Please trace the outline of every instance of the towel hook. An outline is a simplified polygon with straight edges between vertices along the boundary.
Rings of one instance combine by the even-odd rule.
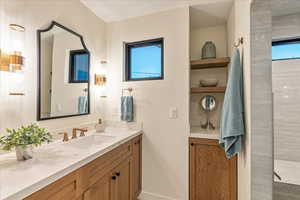
[[[124,96],[124,91],[129,91],[131,96],[132,96],[132,94],[133,88],[126,88],[122,89],[122,96]]]
[[[237,43],[234,44],[234,48],[235,46],[236,48],[240,46],[241,44],[242,46],[244,42],[244,38],[242,37],[240,38],[239,38]]]

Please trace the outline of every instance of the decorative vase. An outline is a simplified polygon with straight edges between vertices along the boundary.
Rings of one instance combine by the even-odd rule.
[[[25,147],[21,146],[19,146],[15,147],[16,155],[18,161],[23,161],[28,160],[32,158],[33,158],[33,149],[32,145],[29,145]]]
[[[207,41],[204,45],[202,49],[202,59],[207,59],[216,58],[216,48],[215,44],[211,41]]]

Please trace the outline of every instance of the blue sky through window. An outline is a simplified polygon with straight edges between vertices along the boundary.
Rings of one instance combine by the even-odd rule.
[[[75,74],[75,80],[80,81],[87,81],[88,79],[88,58],[87,54],[77,54],[79,55],[75,55],[75,62],[74,62],[76,66],[74,66],[75,68],[74,72]]]
[[[272,58],[273,60],[290,59],[299,58],[300,60],[300,43],[294,43],[292,44],[285,44],[272,46]]]
[[[131,58],[130,56],[131,64],[131,74],[130,78],[132,79],[151,78],[161,77],[162,75],[162,63],[161,65],[162,58],[161,49],[161,45],[149,45],[151,46],[138,47],[134,47],[130,48],[131,53],[130,51]]]

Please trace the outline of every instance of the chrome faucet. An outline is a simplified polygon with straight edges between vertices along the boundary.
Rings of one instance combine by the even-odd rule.
[[[89,131],[85,128],[73,128],[72,135],[72,139],[76,139],[77,137],[77,131],[80,131],[80,137],[85,136],[85,132]]]

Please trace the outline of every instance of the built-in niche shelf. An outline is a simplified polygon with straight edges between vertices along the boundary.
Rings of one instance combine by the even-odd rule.
[[[223,57],[221,58],[209,59],[195,60],[191,61],[191,69],[194,70],[202,69],[215,68],[223,68],[227,67],[230,62],[230,58],[228,57]]]
[[[192,94],[203,93],[225,93],[226,89],[226,87],[201,87],[197,88],[191,88],[191,92]]]

